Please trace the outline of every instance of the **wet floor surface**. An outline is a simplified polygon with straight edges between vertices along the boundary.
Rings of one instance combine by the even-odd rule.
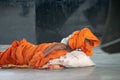
[[[75,68],[66,69],[60,70],[46,70],[30,69],[0,69],[0,80],[120,80],[120,54],[114,54],[110,55],[100,50],[102,49],[99,48],[95,48],[93,52],[94,52],[94,57],[93,55],[92,59],[96,64],[96,66],[94,67]],[[0,50],[3,50],[9,46],[6,46],[0,45]]]

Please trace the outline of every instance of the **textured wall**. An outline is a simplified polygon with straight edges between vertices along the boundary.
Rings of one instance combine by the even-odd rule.
[[[39,43],[44,42],[59,41],[64,37],[65,37],[74,31],[82,28],[87,25],[91,25],[89,27],[95,34],[99,36],[103,35],[104,31],[104,25],[107,17],[108,7],[109,1],[107,0],[36,0],[36,30],[37,42]]]
[[[27,40],[34,43],[36,43],[35,28],[35,6],[34,1],[26,0],[0,0],[0,44],[10,44],[13,40],[18,39],[16,40],[20,40],[23,38],[29,39]]]
[[[109,0],[0,0],[0,44],[6,44],[11,43],[14,39],[20,40],[23,38],[27,38],[28,41],[35,43],[48,42],[55,41],[59,41],[64,37],[65,37],[74,31],[82,28],[87,25],[91,25],[88,27],[96,34],[100,36],[101,35],[103,35],[104,31],[104,25],[106,20],[108,9]]]

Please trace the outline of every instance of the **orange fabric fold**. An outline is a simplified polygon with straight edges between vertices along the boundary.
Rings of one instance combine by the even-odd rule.
[[[68,43],[70,47],[72,50],[76,49],[80,49],[85,53],[86,53],[87,56],[92,56],[93,55],[92,50],[92,48],[98,46],[100,44],[100,40],[89,30],[91,29],[85,28],[84,29],[77,31],[74,32],[71,36]]]
[[[54,59],[66,54],[67,52],[68,51],[64,50],[53,51],[50,53],[45,57],[43,51],[50,46],[54,45],[55,43],[56,45],[56,42],[50,43],[43,43],[39,45],[35,45],[29,42],[25,39],[24,39],[20,41],[15,41],[17,40],[13,41],[13,42],[9,48],[3,52],[0,52],[0,66],[11,64],[20,65],[27,65],[33,68],[37,68],[42,66],[47,63],[50,59]]]

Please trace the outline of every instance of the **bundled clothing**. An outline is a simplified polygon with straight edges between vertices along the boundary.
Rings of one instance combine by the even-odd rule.
[[[55,50],[51,52],[46,56],[45,57],[43,51],[50,46],[55,45],[53,44],[57,44],[55,42],[51,43],[43,43],[39,45],[35,45],[30,43],[24,39],[19,42],[20,41],[14,41],[11,46],[12,47],[10,47],[5,51],[0,53],[0,66],[9,64],[22,65],[28,65],[33,68],[37,68],[43,66],[45,64],[51,59],[57,58],[61,56],[66,54],[68,52],[65,50]]]
[[[48,43],[44,43],[37,45],[33,44],[29,42],[25,39],[24,39],[20,41],[15,40],[8,49],[2,52],[0,52],[0,66],[11,64],[20,65],[27,65],[32,68],[37,68],[41,67],[47,63],[51,60],[59,58],[62,56],[66,55],[68,52],[68,51],[64,49],[60,50],[54,50],[51,52],[46,56],[44,54],[44,50],[45,50],[49,47],[53,45],[57,44],[57,42]],[[100,42],[99,40],[88,28],[84,28],[84,29],[76,31],[70,35],[65,44],[67,43],[67,44],[73,51],[77,49],[82,49],[80,50],[84,52],[86,56],[90,56],[94,55],[92,53],[92,48],[97,46],[97,44],[98,46]],[[64,39],[62,42],[64,43]]]

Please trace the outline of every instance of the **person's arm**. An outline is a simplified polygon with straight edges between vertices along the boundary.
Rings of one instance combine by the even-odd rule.
[[[44,52],[44,54],[45,56],[54,50],[57,50],[66,49],[66,45],[62,43],[58,43],[56,44],[51,46],[47,48]]]

